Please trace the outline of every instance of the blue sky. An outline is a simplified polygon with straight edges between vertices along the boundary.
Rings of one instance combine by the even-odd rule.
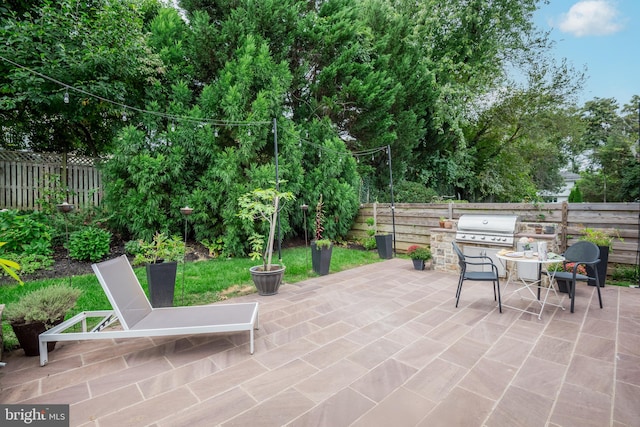
[[[640,95],[640,0],[551,0],[549,5],[542,5],[533,19],[542,30],[551,30],[550,38],[556,42],[554,54],[559,59],[565,57],[578,71],[587,66],[587,80],[583,91],[579,98],[580,103],[596,98],[615,98],[620,106],[629,103],[633,95]]]

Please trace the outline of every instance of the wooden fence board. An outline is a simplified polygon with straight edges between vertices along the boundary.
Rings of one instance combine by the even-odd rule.
[[[46,190],[51,191],[56,183],[52,176],[59,175],[63,183],[62,171],[63,157],[59,154],[6,151],[0,151],[0,209],[39,209],[38,200],[44,198]],[[101,173],[94,165],[95,159],[85,156],[69,155],[67,161],[67,172],[66,177],[69,193],[67,200],[70,203],[80,207],[87,206],[98,206],[101,202]]]

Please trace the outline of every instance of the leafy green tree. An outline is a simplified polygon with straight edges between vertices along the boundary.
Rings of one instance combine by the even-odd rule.
[[[22,2],[13,10],[5,10],[0,18],[3,24],[0,30],[0,55],[6,59],[0,62],[0,123],[6,131],[2,134],[1,147],[13,149],[29,148],[35,151],[67,153],[72,151],[95,156],[104,153],[111,144],[113,137],[123,125],[123,118],[131,119],[134,113],[105,100],[125,105],[142,107],[146,84],[157,78],[161,62],[148,48],[143,31],[144,3],[93,1],[87,4],[68,0],[55,1],[46,0],[29,4]],[[87,94],[97,95],[100,100]]]

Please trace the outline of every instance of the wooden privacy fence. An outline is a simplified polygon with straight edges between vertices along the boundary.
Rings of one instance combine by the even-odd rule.
[[[0,209],[39,209],[38,201],[53,191],[62,191],[66,179],[68,191],[66,201],[77,206],[99,206],[102,196],[102,187],[101,174],[94,165],[95,159],[86,156],[68,155],[66,166],[66,176],[63,176],[64,157],[60,154],[7,151],[0,151]],[[55,176],[60,176],[59,181]],[[61,188],[55,187],[62,184]]]
[[[635,265],[638,254],[638,232],[640,209],[640,203],[562,203],[529,204],[525,203],[449,203],[395,204],[395,221],[396,247],[398,252],[404,252],[411,245],[416,244],[426,246],[430,244],[430,230],[439,227],[439,219],[442,217],[456,221],[462,214],[471,214],[518,215],[521,225],[539,224],[556,225],[563,251],[581,236],[585,227],[603,230],[620,237],[614,240],[613,249],[609,256],[609,263],[615,263]],[[391,233],[393,229],[393,218],[390,204],[363,204],[348,237],[359,239],[366,237],[368,228],[366,218],[375,218],[378,232]]]

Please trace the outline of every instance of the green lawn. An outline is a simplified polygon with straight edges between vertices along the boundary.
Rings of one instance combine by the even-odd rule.
[[[243,258],[218,259],[196,262],[189,262],[178,267],[174,300],[174,306],[204,304],[255,291],[248,268],[259,263],[244,257]],[[95,275],[71,277],[72,286],[80,288],[82,293],[74,309],[68,314],[67,318],[81,311],[112,309]],[[282,258],[286,267],[284,283],[293,283],[317,276],[312,270],[310,249],[300,247],[282,250]],[[365,251],[349,249],[333,246],[330,274],[363,265],[381,261],[376,251]],[[30,291],[57,283],[69,283],[69,278],[60,278],[25,283],[24,285],[13,284],[0,286],[0,303],[9,305]],[[5,348],[10,348],[18,343],[8,322],[3,322]],[[147,292],[146,272],[144,266],[133,269],[146,292]]]

